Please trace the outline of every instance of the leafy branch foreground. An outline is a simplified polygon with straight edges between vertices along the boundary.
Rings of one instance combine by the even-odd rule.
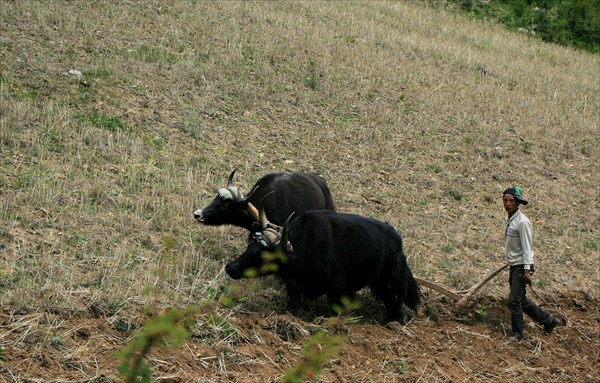
[[[194,323],[194,315],[198,312],[198,308],[193,306],[189,306],[185,309],[171,308],[163,314],[149,320],[144,326],[133,338],[126,347],[119,352],[119,356],[122,361],[118,370],[126,382],[151,382],[150,366],[147,361],[147,357],[154,346],[155,347],[167,346],[173,348],[178,348],[184,343],[188,336],[189,330]]]
[[[164,313],[150,319],[123,349],[117,354],[121,361],[118,371],[126,383],[141,382],[152,382],[151,367],[147,360],[149,355],[153,348],[166,346],[175,349],[181,347],[188,337],[196,323],[196,317],[200,312],[210,322],[214,322],[216,316],[215,309],[219,306],[230,307],[235,303],[243,301],[245,297],[236,290],[223,289],[213,297],[200,306],[190,305],[182,309],[174,307],[167,309]],[[300,382],[305,376],[311,379],[320,375],[325,364],[339,353],[339,346],[347,339],[343,335],[331,335],[321,329],[304,341],[301,351],[301,359],[284,373],[282,382],[289,383]],[[358,308],[358,304],[354,303],[348,298],[343,298],[341,305],[332,308],[340,315],[330,319],[327,325],[333,328],[338,328],[342,323],[344,318],[354,310]],[[170,236],[163,239],[164,245],[163,256],[176,247],[176,240]],[[165,277],[161,273],[157,273],[161,277]]]
[[[194,305],[182,309],[178,308],[171,308],[162,314],[150,319],[132,339],[117,355],[121,361],[118,371],[126,383],[152,382],[151,369],[148,359],[150,352],[155,348],[168,347],[174,349],[181,347],[187,339],[191,329],[196,322],[195,318],[202,308]],[[286,371],[281,381],[285,383],[298,383],[305,377],[312,379],[319,376],[327,362],[339,354],[339,347],[348,338],[342,335],[332,335],[324,330],[320,330],[304,341],[301,350],[301,357],[296,364]],[[328,324],[335,328],[340,323],[342,316],[331,319]],[[213,310],[216,306],[213,301],[202,306],[211,310],[207,315],[214,315]],[[219,301],[224,300],[220,296]]]

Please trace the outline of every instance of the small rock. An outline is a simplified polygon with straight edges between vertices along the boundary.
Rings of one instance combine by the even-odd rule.
[[[504,149],[502,147],[498,146],[495,149],[495,156],[499,158],[503,158],[505,156]]]
[[[81,78],[82,74],[81,72],[73,69],[71,69],[70,71],[69,69],[69,74],[70,74],[78,78]]]

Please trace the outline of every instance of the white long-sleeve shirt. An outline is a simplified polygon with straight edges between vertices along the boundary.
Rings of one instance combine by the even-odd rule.
[[[508,219],[505,235],[505,250],[507,259],[509,266],[524,265],[524,269],[529,270],[534,262],[533,259],[533,252],[532,243],[533,233],[531,224],[528,218],[518,210]]]

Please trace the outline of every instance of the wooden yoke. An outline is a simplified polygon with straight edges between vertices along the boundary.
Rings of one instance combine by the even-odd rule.
[[[252,203],[248,202],[247,205],[247,209],[254,218],[260,223],[259,215],[259,211],[258,210]],[[274,224],[270,222],[267,222],[266,226],[280,232],[284,228],[282,227]],[[261,230],[263,229],[262,227]]]
[[[247,209],[254,218],[258,221],[259,219],[259,213],[255,206],[252,203],[248,202],[247,205]]]

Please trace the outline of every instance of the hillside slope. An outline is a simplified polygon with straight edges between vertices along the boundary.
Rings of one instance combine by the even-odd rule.
[[[235,183],[246,193],[258,177],[270,171],[312,171],[325,177],[339,209],[388,221],[402,233],[413,274],[459,291],[467,288],[504,261],[502,244],[505,217],[500,194],[509,185],[521,185],[531,202],[524,210],[534,223],[536,260],[535,290],[572,320],[548,339],[532,326],[529,348],[505,344],[507,275],[502,273],[466,311],[457,311],[442,296],[424,289],[424,310],[406,327],[382,325],[379,304],[363,293],[362,319],[339,330],[350,336],[337,359],[326,366],[323,381],[583,381],[598,369],[600,178],[600,58],[513,34],[493,24],[477,22],[408,2],[85,2],[1,2],[0,15],[0,345],[4,348],[1,375],[5,381],[110,381],[117,379],[114,351],[120,349],[150,315],[169,307],[208,302],[224,291],[244,291],[245,299],[231,307],[214,307],[219,322],[199,315],[194,335],[180,351],[164,351],[152,357],[155,376],[174,381],[276,381],[299,357],[300,344],[319,326],[319,309],[298,319],[281,313],[283,294],[275,280],[232,282],[223,272],[224,263],[243,251],[246,233],[238,229],[202,227],[193,220],[192,212],[209,201],[234,168],[239,168]]]

